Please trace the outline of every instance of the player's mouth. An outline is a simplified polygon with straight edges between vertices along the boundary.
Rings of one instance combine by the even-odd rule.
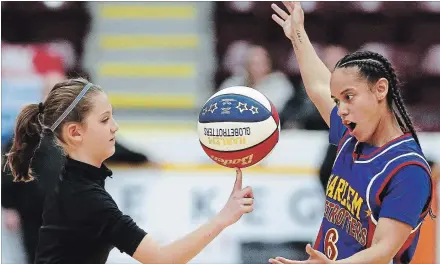
[[[112,142],[116,141],[115,140],[115,137],[109,140]]]
[[[353,135],[353,133],[355,129],[357,124],[353,122],[349,121],[345,121],[343,122],[345,126],[349,129],[350,134]]]

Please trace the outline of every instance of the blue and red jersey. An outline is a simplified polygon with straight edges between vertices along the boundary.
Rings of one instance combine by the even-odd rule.
[[[376,147],[364,142],[359,143],[354,136],[349,135],[349,131],[343,124],[341,119],[337,114],[337,107],[335,107],[331,114],[329,139],[330,143],[338,146],[337,154],[326,190],[325,212],[315,245],[316,249],[326,254],[329,259],[335,260],[348,258],[358,252],[371,246],[372,240],[377,223],[381,217],[391,218],[410,225],[413,229],[407,240],[394,258],[394,263],[409,263],[413,257],[419,237],[421,224],[429,211],[433,186],[430,175],[431,170],[420,148],[411,134],[405,134],[380,147]],[[363,143],[360,154],[355,150]]]

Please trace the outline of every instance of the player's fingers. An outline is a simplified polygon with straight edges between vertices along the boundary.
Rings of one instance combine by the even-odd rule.
[[[286,20],[287,19],[289,15],[283,10],[275,4],[272,4],[271,6],[274,11],[284,20]]]
[[[237,195],[238,197],[242,198],[244,197],[249,198],[253,198],[253,191],[251,187],[249,186],[246,187],[238,192]]]
[[[314,260],[307,260],[301,261],[295,260],[291,260],[281,257],[277,257],[277,258],[281,263],[286,264],[320,264]]]
[[[327,260],[327,257],[322,253],[312,248],[310,244],[307,244],[306,247],[306,251],[310,256],[311,260],[315,260],[319,262],[321,260]]]
[[[309,262],[303,261],[297,261],[291,260],[281,257],[277,257],[274,259],[270,258],[269,262],[275,264],[302,264],[307,263]]]
[[[241,200],[241,204],[244,205],[253,205],[254,199],[252,198],[242,198]]]
[[[247,190],[244,196],[246,198],[254,198],[253,190],[250,186],[248,192]]]
[[[294,6],[291,2],[287,1],[282,1],[283,5],[287,8],[290,13],[292,13],[294,9]]]
[[[269,259],[269,263],[276,264],[283,264],[283,263],[275,259],[271,259],[273,258]]]
[[[235,168],[236,172],[236,178],[234,186],[233,191],[234,192],[238,191],[242,189],[242,173],[240,168]]]
[[[315,255],[317,255],[313,252],[313,248],[309,245],[311,244],[307,244],[306,247],[306,251],[311,257],[312,259],[314,254]]]
[[[274,14],[272,14],[272,19],[278,24],[282,27],[284,26],[284,20],[281,19],[281,18]]]
[[[252,212],[254,208],[253,205],[241,205],[242,210],[244,213],[248,213]]]

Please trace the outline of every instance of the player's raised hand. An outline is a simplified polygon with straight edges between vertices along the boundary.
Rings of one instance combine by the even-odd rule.
[[[282,27],[285,34],[291,41],[295,33],[295,29],[299,27],[304,26],[304,13],[299,2],[291,2],[283,1],[283,3],[289,13],[286,12],[276,4],[271,5],[272,9],[274,10],[276,14],[272,14],[272,19],[278,24]]]
[[[253,211],[253,202],[254,198],[252,188],[248,187],[242,189],[242,173],[240,169],[236,167],[236,178],[234,186],[231,194],[226,204],[219,214],[222,224],[226,227],[233,224],[239,220],[243,214],[248,213]]]
[[[282,257],[277,257],[273,259],[269,259],[269,263],[276,264],[333,264],[336,262],[329,259],[322,253],[312,248],[310,244],[307,244],[306,248],[306,252],[309,254],[310,258],[307,260],[301,261],[297,261],[286,259]]]

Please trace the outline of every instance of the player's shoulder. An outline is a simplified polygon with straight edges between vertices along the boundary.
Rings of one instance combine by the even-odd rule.
[[[104,187],[86,178],[74,179],[66,178],[60,181],[59,188],[59,192],[63,200],[73,204],[78,204],[82,206],[94,205],[102,202],[109,203],[114,203],[112,196],[106,191]]]
[[[406,159],[411,160],[417,160],[421,159],[426,160],[426,159],[423,152],[421,148],[414,138],[411,134],[407,135],[407,134],[403,136],[401,140],[390,146],[390,155],[395,156],[401,156]]]
[[[411,133],[407,133],[389,142],[383,146],[369,153],[360,156],[354,163],[361,163],[368,164],[373,163],[378,168],[388,169],[392,169],[396,166],[404,166],[412,164],[430,168],[427,162],[422,150],[414,138]]]
[[[376,156],[376,158],[388,159],[393,156],[403,155],[411,153],[415,153],[423,156],[423,153],[420,147],[414,138],[411,133],[407,133],[387,143],[383,146],[375,150],[370,156]]]
[[[391,145],[389,151],[383,155],[383,159],[389,162],[395,163],[395,166],[404,167],[409,166],[413,167],[415,166],[419,166],[429,171],[429,165],[420,146],[419,145],[411,134],[404,136],[401,140],[397,142],[393,145]]]

